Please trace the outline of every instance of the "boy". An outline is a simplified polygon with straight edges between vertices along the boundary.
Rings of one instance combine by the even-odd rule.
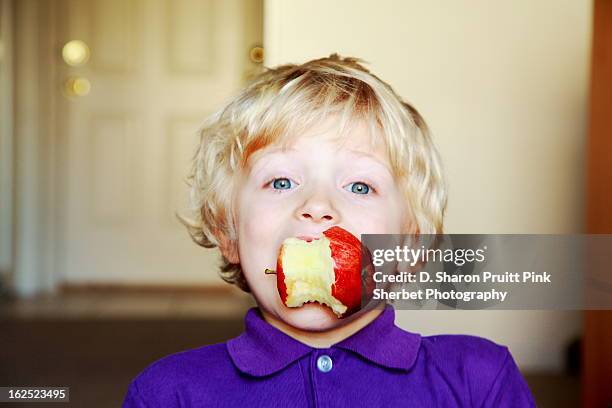
[[[423,119],[413,107],[402,101],[392,88],[363,67],[358,59],[332,55],[300,65],[285,65],[264,71],[227,106],[210,117],[201,130],[201,142],[193,165],[191,198],[198,216],[187,224],[195,241],[205,247],[219,247],[224,259],[222,278],[253,294],[258,306],[247,311],[244,334],[228,341],[170,355],[150,365],[131,382],[123,407],[302,406],[534,407],[533,398],[507,347],[473,336],[454,335],[422,336],[395,327],[393,306],[383,303],[340,319],[326,306],[316,302],[289,308],[280,299],[275,277],[263,272],[275,268],[278,250],[287,237],[319,238],[327,228],[338,225],[358,237],[362,234],[442,233],[446,197],[440,161]]]

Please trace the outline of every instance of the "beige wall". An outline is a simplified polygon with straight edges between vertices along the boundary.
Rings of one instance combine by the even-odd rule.
[[[431,1],[267,0],[265,6],[265,32],[266,66],[303,61],[335,52],[362,58],[369,62],[372,71],[388,82],[423,114],[430,126],[443,158],[450,190],[446,229],[450,233],[583,233],[584,146],[591,22],[591,2],[586,0],[492,1]],[[556,369],[561,366],[563,346],[570,337],[580,331],[580,314],[572,312],[493,312],[403,312],[399,311],[397,321],[405,329],[427,333],[467,333],[484,336],[509,347],[523,369],[537,370]]]

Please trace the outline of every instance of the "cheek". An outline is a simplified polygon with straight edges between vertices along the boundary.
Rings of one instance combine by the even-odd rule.
[[[356,223],[356,230],[366,234],[399,234],[401,231],[401,226],[403,215],[400,204],[394,198],[389,200],[381,200],[366,209],[362,208],[353,208],[349,211],[355,212],[348,217]]]
[[[241,215],[239,225],[239,237],[243,237],[243,241],[247,241],[249,243],[266,242],[267,239],[273,236],[274,232],[278,230],[278,226],[281,222],[283,216],[281,212],[283,208],[253,197],[253,199],[245,201],[241,207]]]
[[[280,208],[269,201],[265,202],[261,199],[257,199],[253,194],[248,197],[244,196],[244,200],[240,203],[240,214],[238,218],[238,237],[240,257],[240,261],[244,272],[251,284],[256,284],[252,280],[259,275],[264,280],[263,270],[267,267],[274,268],[278,249],[278,240],[286,223],[282,221],[286,216],[286,206]]]

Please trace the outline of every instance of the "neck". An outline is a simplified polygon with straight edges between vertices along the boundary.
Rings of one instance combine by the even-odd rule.
[[[344,325],[325,331],[318,332],[301,330],[285,323],[276,317],[270,314],[261,307],[260,310],[265,321],[291,337],[303,343],[315,348],[328,348],[337,343],[349,337],[366,326],[375,319],[383,312],[384,308],[378,307],[368,311]]]

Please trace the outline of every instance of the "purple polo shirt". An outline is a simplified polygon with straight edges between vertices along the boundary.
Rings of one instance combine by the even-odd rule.
[[[241,335],[226,342],[201,347],[169,355],[149,365],[130,383],[122,408],[244,406],[273,407],[353,407],[357,406],[462,407],[535,407],[532,395],[507,347],[479,337],[466,335],[446,335],[424,336],[406,331],[394,325],[395,311],[391,305],[386,305],[384,311],[374,320],[355,334],[328,348],[313,348],[290,337],[265,321],[257,307],[249,309],[245,318],[245,330]]]

